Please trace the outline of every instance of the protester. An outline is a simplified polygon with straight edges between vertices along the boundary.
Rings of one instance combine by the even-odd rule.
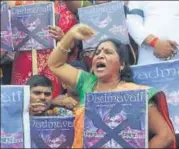
[[[33,75],[32,68],[32,52],[30,51],[22,51],[16,53],[15,59],[13,63],[12,74],[12,79],[11,84],[18,85],[26,84],[24,83]],[[64,34],[75,24],[76,24],[76,20],[75,16],[71,13],[63,2],[55,2],[55,8],[56,14],[59,14],[60,16],[58,21],[57,19],[57,25],[58,26],[49,28],[49,31],[55,31],[51,34],[57,35],[55,36],[56,38],[54,39],[60,40]],[[61,94],[61,82],[58,78],[54,76],[48,68],[47,64],[47,60],[52,50],[53,49],[48,49],[44,50],[41,50],[37,51],[37,60],[38,74],[44,75],[48,77],[52,81],[54,88],[53,92],[53,96],[54,98],[60,94]],[[15,5],[19,5],[33,3],[39,2],[37,1],[16,1]],[[76,57],[75,54],[71,56],[70,60],[76,59],[77,55]]]
[[[66,96],[60,97],[62,98],[57,97],[56,99],[52,100],[52,94],[53,90],[52,81],[48,78],[46,76],[40,75],[35,75],[30,78],[29,79],[26,84],[30,86],[30,100],[29,111],[31,115],[42,116],[48,116],[53,115],[53,116],[57,115],[62,116],[70,116],[70,112],[68,112],[64,113],[65,110],[62,110],[61,108],[67,108],[72,110],[73,107],[77,105],[77,101],[72,98],[73,94]],[[68,110],[66,110],[66,111],[70,111]],[[72,111],[71,114],[72,116]]]
[[[30,78],[29,79],[26,84],[30,86],[30,114],[33,115],[46,115],[48,114],[47,110],[49,109],[48,105],[51,103],[52,97],[52,93],[53,89],[51,80],[45,76],[41,75],[35,75]]]
[[[128,6],[129,10],[129,14],[127,16],[127,20],[129,32],[130,34],[139,46],[139,55],[138,64],[149,64],[172,59],[179,59],[179,52],[177,52],[179,49],[178,44],[179,46],[179,32],[178,28],[179,24],[179,1],[129,1]]]
[[[53,115],[68,116],[72,115],[72,111],[71,113],[70,110],[73,111],[73,110],[78,103],[79,101],[79,95],[77,94],[73,91],[68,89],[66,85],[62,83],[64,89],[67,89],[67,92],[63,95],[57,96],[53,101],[52,98],[52,94],[53,88],[51,80],[45,76],[41,75],[35,75],[30,78],[29,79],[26,84],[30,86],[30,114],[33,115],[37,115],[41,116],[48,115]],[[87,71],[87,70],[86,66],[82,63],[80,61],[76,60],[76,61],[69,62],[72,66],[82,70]]]
[[[75,148],[82,148],[82,143],[84,124],[84,108],[85,96],[86,92],[90,92],[94,91],[98,92],[107,91],[116,91],[147,88],[149,89],[149,132],[156,134],[149,142],[149,148],[165,148],[175,143],[174,139],[172,123],[167,124],[162,116],[158,110],[156,105],[153,100],[155,99],[158,92],[155,89],[138,85],[131,82],[130,76],[130,72],[125,63],[123,57],[123,53],[124,51],[120,48],[124,46],[123,45],[113,40],[107,40],[100,43],[97,47],[92,63],[92,68],[94,75],[77,69],[67,64],[66,62],[69,50],[69,44],[75,40],[84,40],[88,39],[94,35],[94,31],[86,25],[80,24],[75,26],[58,42],[56,47],[51,54],[48,61],[48,64],[52,72],[60,78],[64,82],[70,87],[75,89],[80,96],[80,102],[79,106],[76,110],[76,119],[74,123],[75,127],[75,138],[73,146]]]

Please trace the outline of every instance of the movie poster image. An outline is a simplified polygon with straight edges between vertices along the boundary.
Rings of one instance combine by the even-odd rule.
[[[131,91],[113,92],[93,93],[89,93],[86,95],[85,106],[85,113],[84,136],[84,147],[87,148],[144,148],[148,146],[147,139],[148,134],[147,109],[147,99],[146,90],[133,90]]]
[[[175,133],[179,133],[179,60],[170,61],[159,63],[147,65],[135,66],[133,68],[134,76],[134,80],[136,83],[150,86],[154,87],[164,92],[167,98],[168,107],[169,111],[170,118],[174,126],[175,132]]]
[[[74,128],[73,123],[74,117],[69,117],[51,116],[32,116],[30,121],[31,125],[31,144],[32,148],[54,148],[52,149],[59,148],[71,148],[73,143],[74,137]]]
[[[114,38],[120,40],[122,43],[127,44],[129,43],[128,31],[127,28],[123,4],[121,1],[112,1],[114,2],[110,2],[102,4],[89,6],[87,7],[79,8],[78,11],[80,23],[83,23],[88,25],[92,28],[93,28],[95,32],[95,36],[92,38],[88,40],[83,41],[83,49],[86,50],[89,48],[94,47],[96,47],[99,42],[108,38]]]
[[[1,11],[0,15],[1,19],[1,44],[0,48],[1,46],[1,51],[12,51],[14,50],[13,45],[12,36],[12,32],[10,19],[10,15],[8,7],[8,3],[4,1],[0,3],[1,5]]]
[[[1,86],[1,148],[18,148],[16,149],[23,148],[31,148],[30,143],[30,130],[29,115],[28,108],[30,96],[30,91],[29,86],[13,86],[7,85],[5,86]]]
[[[53,26],[55,25],[54,8],[54,6],[52,2],[43,2],[45,3],[32,4],[17,6],[11,8],[11,20],[13,36],[13,44],[16,51],[26,51],[34,49],[38,50],[47,49],[53,49],[55,45],[55,41],[54,40],[50,35],[48,31],[48,28],[50,25]]]

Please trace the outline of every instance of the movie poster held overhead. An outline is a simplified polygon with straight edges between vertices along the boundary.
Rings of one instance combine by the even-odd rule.
[[[73,123],[74,117],[68,117],[50,116],[40,116],[42,117],[37,116],[33,116],[30,121],[31,125],[31,144],[32,148],[71,148],[73,143],[74,137],[74,130]]]
[[[30,99],[30,90],[29,86],[10,86],[5,85],[7,86],[1,86],[1,148],[15,148],[19,149],[20,148],[31,148],[30,143],[30,127],[29,116],[28,107]]]
[[[53,49],[55,45],[55,41],[50,35],[48,31],[48,27],[51,25],[54,26],[55,24],[54,9],[54,4],[51,2],[45,2],[43,3],[33,4],[17,6],[11,8],[11,22],[12,26],[13,38],[14,49],[20,51],[25,51],[34,49],[38,50],[47,49]]]
[[[0,12],[1,20],[1,46],[0,46],[2,51],[12,51],[14,50],[13,45],[12,36],[12,32],[10,18],[10,14],[8,8],[8,3],[4,1],[5,2],[1,2],[0,5],[1,3],[1,14]]]
[[[96,33],[94,37],[86,41],[83,41],[83,49],[94,47],[102,40],[109,38],[109,37],[117,39],[121,41],[122,43],[127,44],[129,43],[128,31],[127,28],[124,10],[123,3],[119,1],[113,1],[115,2],[110,2],[102,4],[90,6],[82,8],[79,8],[78,11],[80,22],[88,25],[94,29]]]
[[[148,117],[147,113],[148,109],[147,98],[146,90],[132,90],[130,91],[113,92],[89,93],[86,95],[85,106],[85,112],[84,135],[84,148],[148,148]]]
[[[136,83],[150,86],[154,87],[162,91],[166,94],[169,111],[170,118],[173,124],[175,131],[175,133],[179,133],[179,60],[174,60],[176,61],[170,61],[159,63],[147,65],[135,66],[133,68],[134,77],[133,78]]]

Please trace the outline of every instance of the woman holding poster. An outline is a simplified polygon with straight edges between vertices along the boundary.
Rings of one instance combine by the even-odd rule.
[[[22,51],[16,53],[15,59],[13,63],[12,74],[12,82],[10,83],[18,85],[25,84],[28,79],[33,75],[32,68],[32,52],[30,51]],[[64,2],[59,2],[59,1],[54,3],[55,5],[55,13],[59,15],[60,15],[60,17],[57,23],[57,27],[53,27],[49,28],[49,31],[54,35],[58,35],[56,36],[52,36],[56,39],[60,40],[67,31],[75,24],[76,24],[76,18],[68,9]],[[47,65],[47,61],[52,49],[47,49],[45,50],[41,50],[37,51],[37,62],[38,72],[39,74],[47,76],[53,83],[54,89],[53,93],[53,97],[55,97],[61,93],[61,83],[59,79],[51,73]],[[11,7],[15,5],[24,5],[38,3],[42,2],[42,1],[8,1],[8,2]],[[77,58],[74,56],[68,59],[71,59],[69,60]],[[43,2],[47,2],[48,1],[44,1]]]
[[[124,45],[117,41],[112,39],[106,40],[99,43],[96,49],[92,62],[92,70],[94,74],[92,74],[82,71],[71,66],[66,63],[71,43],[75,40],[86,40],[90,38],[95,34],[93,30],[88,26],[83,24],[80,24],[75,26],[57,43],[57,47],[53,51],[50,56],[48,62],[49,67],[53,73],[57,76],[71,88],[75,89],[79,93],[80,97],[80,103],[78,107],[74,110],[76,117],[74,124],[75,126],[75,138],[73,146],[75,148],[82,148],[83,146],[84,112],[85,94],[88,92],[92,92],[117,91],[137,89],[142,89],[147,88],[149,91],[148,97],[149,107],[149,132],[154,135],[149,141],[149,148],[168,148],[166,147],[175,148],[176,142],[174,136],[174,132],[172,124],[164,110],[160,108],[154,100],[158,101],[158,97],[161,96],[162,99],[166,99],[163,93],[159,92],[152,88],[144,86],[142,86],[132,83],[131,74],[130,70],[125,62],[125,56],[123,52]],[[164,113],[162,117],[161,113]],[[161,102],[165,103],[164,100]]]

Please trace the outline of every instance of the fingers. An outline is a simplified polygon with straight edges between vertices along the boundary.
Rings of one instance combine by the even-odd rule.
[[[95,33],[93,29],[86,25],[85,25],[80,28],[79,29],[80,32],[85,36],[93,36]]]
[[[74,33],[75,33],[77,38],[81,40],[84,40],[82,39],[86,40],[90,38],[95,34],[94,30],[87,25],[83,24],[79,24],[77,25],[72,29]]]
[[[174,57],[177,53],[177,49],[176,48],[172,48],[172,55],[170,56]]]
[[[175,47],[179,46],[179,44],[175,41],[169,40],[170,44]]]
[[[73,109],[77,104],[78,103],[72,102],[65,105],[65,107],[69,109]]]
[[[29,106],[29,111],[31,115],[41,114],[43,112],[47,109],[45,104],[43,103],[31,103]]]
[[[158,58],[164,60],[169,60],[177,54],[177,43],[175,41],[167,40],[163,40],[159,41],[156,45],[156,47],[154,51],[154,55]]]
[[[75,106],[74,106],[70,104],[68,105],[64,106],[68,109],[72,110]]]
[[[45,110],[45,108],[41,107],[37,107],[39,108],[30,108],[29,112],[31,115],[35,115],[43,113]]]
[[[48,30],[55,33],[64,34],[62,30],[58,27],[56,26],[54,27],[52,26],[47,27],[50,29]]]
[[[49,28],[49,32],[52,37],[53,38],[59,40],[64,36],[64,34],[62,30],[58,27],[56,26],[54,27],[52,26],[47,27]]]
[[[174,57],[177,53],[177,49],[178,43],[174,41],[169,40],[171,46],[171,50],[172,52],[171,57]]]
[[[67,98],[63,100],[63,106],[68,109],[72,109],[79,103],[77,101],[70,97],[67,97]]]
[[[41,102],[35,102],[37,103],[32,103],[29,105],[33,107],[40,106],[45,106],[45,104]]]

